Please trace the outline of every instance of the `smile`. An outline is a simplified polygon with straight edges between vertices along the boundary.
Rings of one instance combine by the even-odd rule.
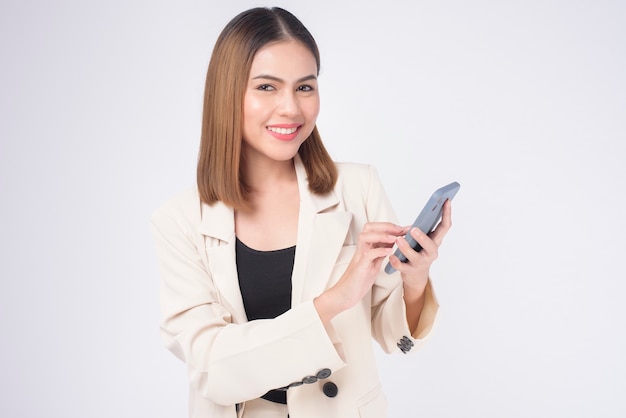
[[[267,129],[272,132],[283,135],[288,135],[292,134],[297,131],[298,127],[285,128],[277,127],[269,127],[268,125]]]

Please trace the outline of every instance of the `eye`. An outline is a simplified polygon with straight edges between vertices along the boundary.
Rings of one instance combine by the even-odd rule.
[[[273,86],[269,84],[262,84],[256,87],[258,88],[255,89],[262,91],[271,91],[275,90]]]
[[[302,85],[297,88],[298,91],[306,92],[310,92],[314,91],[314,88],[312,86],[308,85]]]

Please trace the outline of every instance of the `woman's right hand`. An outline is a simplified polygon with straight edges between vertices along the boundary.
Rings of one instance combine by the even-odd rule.
[[[346,270],[337,283],[315,299],[314,304],[322,321],[326,324],[337,314],[354,306],[369,292],[381,269],[384,258],[391,254],[396,238],[405,234],[407,229],[392,223],[372,222],[365,225],[358,239],[356,251]]]

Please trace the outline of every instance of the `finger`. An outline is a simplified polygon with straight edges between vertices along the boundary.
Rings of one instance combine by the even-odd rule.
[[[382,259],[388,256],[392,253],[392,248],[390,247],[380,247],[376,248],[373,248],[367,251],[367,256],[370,260],[374,261],[380,259]]]
[[[414,225],[407,225],[402,227],[402,233],[404,234],[408,233],[413,226]]]
[[[431,232],[430,236],[435,242],[438,246],[442,244],[443,239],[451,227],[452,223],[451,216],[451,201],[447,199],[443,206],[442,219],[435,229]]]
[[[419,252],[414,249],[405,238],[398,238],[396,242],[400,250],[408,260],[408,264],[414,265],[418,264],[421,260],[431,263],[438,257],[438,247],[432,239],[418,228],[413,228],[410,232],[413,239],[422,247]]]
[[[402,262],[398,257],[394,255],[389,255],[389,261],[392,266],[396,270],[402,274],[411,274],[411,272],[415,271],[417,263],[411,262],[413,261]]]
[[[361,264],[364,262],[367,264],[382,262],[383,259],[389,256],[392,252],[392,247],[374,247],[365,251],[354,259],[353,259],[357,264]]]
[[[388,234],[397,236],[402,234],[406,232],[403,227],[389,222],[367,222],[363,228],[363,232],[382,232]]]
[[[408,263],[414,262],[416,256],[418,252],[411,246],[405,237],[401,237],[396,239],[396,243],[399,250],[406,258]],[[420,242],[416,240],[418,243]],[[413,228],[416,229],[418,228]]]
[[[390,263],[394,269],[401,273],[406,273],[412,269],[412,265],[408,262],[402,262],[398,257],[394,255],[390,255],[389,260]]]
[[[412,237],[422,248],[421,253],[432,255],[436,255],[438,248],[437,244],[430,236],[426,234],[418,228],[413,228],[410,232]]]
[[[396,235],[392,235],[382,231],[370,231],[368,232],[362,232],[359,236],[359,243],[374,247],[388,247],[393,246],[397,237]]]

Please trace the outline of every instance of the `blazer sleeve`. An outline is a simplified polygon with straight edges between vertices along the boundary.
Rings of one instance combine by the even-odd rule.
[[[406,307],[403,297],[403,289],[401,276],[398,271],[390,275],[381,270],[379,276],[372,289],[372,330],[373,336],[386,353],[401,351],[405,353],[414,348],[418,348],[425,342],[431,331],[435,321],[438,305],[430,279],[425,290],[425,302],[416,331],[411,335],[406,317]],[[391,206],[374,167],[370,166],[366,206],[368,221],[387,221],[397,223],[396,216]],[[407,340],[411,343],[402,342]]]
[[[160,291],[160,301],[162,318],[161,334],[168,349],[187,364],[191,383],[202,396],[219,405],[231,405],[259,397],[269,390],[289,385],[326,368],[334,371],[345,366],[343,359],[328,335],[314,307],[312,302],[302,303],[273,320],[257,320],[239,324],[233,323],[230,312],[220,303],[220,297],[200,254],[199,235],[179,212],[161,208],[155,212],[152,218],[152,229],[155,240],[161,278]]]

